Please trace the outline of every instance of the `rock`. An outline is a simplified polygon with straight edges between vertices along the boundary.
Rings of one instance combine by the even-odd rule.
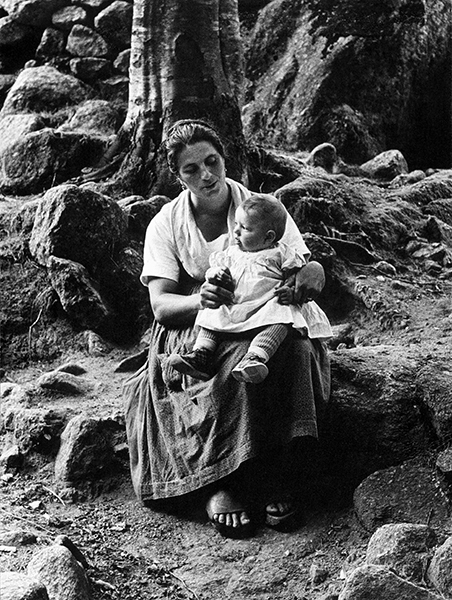
[[[450,382],[450,373],[445,365],[439,362],[426,362],[421,366],[416,375],[415,383],[422,396],[422,402],[428,415],[429,420],[440,443],[448,443],[452,424],[452,390]]]
[[[37,538],[35,534],[31,532],[25,530],[19,529],[13,529],[15,530],[0,531],[0,545],[17,546],[15,547],[33,544],[37,543]]]
[[[440,593],[449,598],[452,596],[452,537],[448,537],[444,543],[436,549],[436,550],[429,566],[427,574],[428,579]]]
[[[450,503],[441,487],[441,483],[434,469],[417,461],[413,460],[398,466],[375,472],[364,480],[356,489],[354,495],[354,504],[357,517],[362,525],[369,531],[374,531],[383,524],[396,522],[409,523],[429,523],[433,527],[444,527],[450,520]]]
[[[322,583],[327,579],[329,574],[327,569],[315,563],[313,563],[310,568],[309,572],[309,576],[310,580],[313,585],[318,585]]]
[[[85,394],[93,390],[94,386],[90,381],[79,376],[70,373],[59,371],[51,371],[53,372],[46,373],[38,378],[37,383],[41,388],[52,390],[71,395],[76,394],[78,395]]]
[[[74,185],[61,185],[48,191],[42,199],[38,208],[30,242],[30,251],[40,264],[47,265],[51,256],[65,258],[81,264],[91,271],[102,261],[108,260],[117,245],[121,245],[125,241],[126,223],[123,213],[114,201],[109,198],[88,190],[79,188]]]
[[[427,238],[429,242],[442,242],[448,246],[452,248],[452,226],[445,223],[440,220],[434,216],[430,216],[427,221],[423,230],[422,234]]]
[[[49,60],[63,53],[66,41],[65,38],[64,33],[48,26],[43,32],[40,43],[36,50],[36,57],[40,59],[45,59]]]
[[[128,75],[130,62],[130,53],[131,53],[130,49],[126,49],[119,53],[114,61],[113,65],[116,71],[118,71],[123,74]]]
[[[83,327],[96,330],[104,328],[106,322],[112,315],[99,292],[95,284],[89,276],[87,269],[79,263],[69,260],[50,256],[47,261],[48,273],[53,288],[56,292],[63,308],[69,317]]]
[[[107,4],[108,4],[109,0],[81,0],[80,3],[81,5],[89,7],[92,9],[98,10],[100,9]]]
[[[401,523],[394,524],[390,523],[381,527],[374,533],[369,541],[367,548],[366,560],[367,564],[385,565],[402,578],[418,583],[423,583],[427,566],[433,553],[437,540],[435,531],[425,524]]]
[[[66,48],[68,52],[74,56],[83,57],[88,57],[103,58],[109,55],[111,50],[110,47],[102,36],[90,28],[83,25],[74,25],[68,37]]]
[[[19,447],[16,443],[15,445],[11,446],[3,451],[0,457],[0,464],[6,472],[11,469],[17,469],[22,467],[24,458]]]
[[[60,30],[69,32],[75,24],[86,25],[88,19],[86,10],[80,6],[67,5],[52,14],[52,22],[53,26]]]
[[[69,132],[62,132],[47,128],[26,135],[12,144],[0,154],[0,191],[7,194],[24,195],[32,193],[40,193],[44,189],[52,187],[72,177],[80,174],[81,169],[96,163],[103,154],[105,146],[105,141],[98,137],[90,136],[85,133]]]
[[[376,269],[384,274],[392,277],[396,277],[397,275],[397,269],[392,264],[387,262],[388,261],[379,261],[375,266]]]
[[[101,11],[95,18],[95,29],[112,45],[120,49],[130,47],[133,7],[131,3],[121,0],[114,0],[111,4]]]
[[[93,331],[87,331],[84,336],[87,344],[87,349],[89,354],[93,356],[104,356],[110,353],[113,347],[107,342],[99,335]]]
[[[414,184],[397,190],[391,191],[392,196],[409,203],[417,205],[424,210],[434,201],[444,200],[450,200],[452,197],[452,170],[446,170],[437,172],[425,178],[419,182]]]
[[[452,482],[452,448],[449,447],[439,453],[436,462],[436,466],[441,473],[445,476],[446,480],[450,483]]]
[[[0,115],[28,112],[43,112],[54,111],[68,105],[76,105],[88,97],[89,91],[80,81],[73,77],[62,73],[53,67],[49,66],[42,66],[29,69],[24,69],[19,75],[11,89],[0,112]]]
[[[307,164],[314,167],[320,167],[329,173],[333,173],[337,171],[338,159],[336,149],[333,144],[327,143],[323,143],[314,148],[309,155],[306,161]]]
[[[423,209],[423,212],[427,215],[432,215],[436,217],[442,221],[452,227],[452,198],[445,198],[443,199],[430,201]]]
[[[44,454],[51,454],[58,450],[60,435],[67,421],[66,411],[58,411],[50,409],[24,408],[19,408],[13,407],[9,414],[5,416],[5,420],[8,419],[8,429],[13,431],[14,440],[20,449],[21,453],[26,454],[30,452],[38,452]]]
[[[426,176],[425,172],[421,170],[416,170],[408,173],[404,173],[396,176],[390,183],[388,188],[396,188],[401,187],[405,185],[410,185],[418,182],[425,178]]]
[[[5,98],[9,90],[15,82],[17,75],[13,74],[0,74],[0,104],[3,104]],[[0,46],[0,52],[1,50],[1,44]]]
[[[128,202],[128,198],[124,199],[118,203],[123,209],[128,221],[128,230],[130,236],[143,241],[147,227],[152,219],[160,210],[163,205],[171,200],[165,196],[154,196],[147,200],[139,200],[135,202]]]
[[[119,75],[120,76],[115,76],[99,81],[98,84],[102,98],[113,101],[127,103],[129,86],[129,80],[127,76]]]
[[[35,114],[26,113],[22,114],[7,114],[0,117],[0,156],[16,143],[27,134],[44,128],[44,122],[40,116]]]
[[[360,165],[360,169],[369,176],[378,179],[391,180],[398,175],[408,173],[408,166],[404,157],[400,151],[396,150],[388,150]]]
[[[429,432],[418,404],[420,400],[416,395],[416,389],[413,381],[418,369],[417,357],[408,350],[398,346],[373,346],[352,348],[331,353],[332,383],[332,394],[325,419],[324,444],[332,470],[355,477],[359,480],[378,469],[384,468],[412,457],[428,447],[430,439]]]
[[[82,375],[86,373],[87,372],[85,368],[77,364],[77,363],[68,362],[56,368],[56,371],[60,371],[73,374],[74,375]]]
[[[22,572],[4,572],[0,572],[0,598],[3,600],[50,600],[45,585],[39,582],[33,577],[27,575]]]
[[[344,588],[339,596],[339,600],[368,600],[372,599],[379,600],[383,599],[388,600],[440,600],[440,597],[426,589],[404,580],[393,573],[386,567],[374,565],[366,565],[355,569],[347,580]]]
[[[73,75],[86,82],[96,82],[97,79],[103,79],[107,78],[111,75],[112,67],[111,61],[104,58],[88,57],[81,58],[75,58],[71,59],[69,64],[71,72]]]
[[[34,555],[28,565],[27,570],[28,575],[36,579],[45,585],[52,600],[91,600],[91,596],[88,579],[84,570],[74,557],[69,549],[61,545],[54,545],[43,549]]]
[[[22,24],[12,17],[8,16],[0,17],[0,49],[3,47],[18,47],[28,42],[32,36],[33,30],[30,26]]]
[[[103,100],[89,100],[79,105],[71,118],[59,128],[63,131],[84,131],[93,133],[108,137],[116,134],[122,122],[121,116],[116,108],[110,102]]]
[[[101,420],[80,415],[70,420],[61,437],[61,445],[55,463],[55,476],[58,482],[66,484],[94,481],[106,474],[111,469],[114,452],[110,438],[107,434],[105,426]]]
[[[50,18],[53,11],[63,4],[63,0],[2,0],[1,5],[4,10],[17,22],[35,27],[41,27],[46,25]]]

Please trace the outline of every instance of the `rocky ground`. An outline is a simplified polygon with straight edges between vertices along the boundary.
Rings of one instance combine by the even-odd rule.
[[[65,499],[55,487],[53,464],[41,458],[41,463],[13,473],[13,477],[4,477],[0,489],[0,521],[2,530],[20,530],[37,536],[33,543],[19,546],[3,544],[0,531],[0,571],[24,570],[34,552],[64,534],[74,542],[86,558],[94,599],[198,598],[208,600],[217,598],[307,600],[336,597],[343,584],[345,573],[351,564],[362,561],[370,534],[356,520],[351,500],[344,504],[339,492],[309,498],[304,525],[296,532],[284,534],[261,528],[253,539],[239,541],[222,539],[206,521],[202,508],[194,503],[183,513],[170,514],[145,508],[135,499],[128,476],[126,462],[109,484],[112,489],[103,489],[99,496],[84,495]],[[409,306],[410,320],[401,329],[385,331],[374,318],[360,319],[353,324],[355,339],[359,345],[416,345],[420,352],[450,349],[452,330],[451,283],[413,273],[412,285],[407,285],[407,291],[398,291],[399,300]],[[108,352],[95,356],[75,343],[63,344],[60,357],[52,361],[33,360],[17,369],[7,369],[1,382],[31,383],[46,372],[68,361],[84,367],[88,378],[95,383],[93,391],[83,396],[47,395],[42,398],[42,407],[67,407],[94,415],[122,413],[121,383],[129,374],[114,372],[119,362],[140,348],[113,348]],[[394,298],[392,281],[367,267],[358,276],[362,282],[378,284]]]
[[[449,227],[450,181],[449,173],[402,186],[397,193],[369,182],[311,172],[282,190],[283,200],[296,218],[313,219],[318,237],[306,236],[315,256],[325,261],[329,284],[328,306],[339,337],[329,344],[334,369],[332,403],[342,427],[371,428],[364,436],[372,437],[374,426],[384,437],[375,436],[376,469],[382,469],[380,500],[376,488],[353,498],[354,485],[331,472],[325,481],[313,474],[304,493],[304,522],[296,532],[282,534],[260,526],[253,538],[246,540],[224,540],[206,520],[202,503],[195,497],[172,511],[143,507],[135,498],[129,477],[126,446],[118,444],[114,473],[87,484],[67,488],[55,475],[55,447],[46,448],[46,433],[37,448],[21,448],[22,461],[14,464],[8,415],[11,385],[34,390],[31,397],[13,408],[20,417],[21,406],[48,414],[80,415],[117,423],[124,436],[121,386],[131,372],[117,367],[142,350],[144,344],[114,345],[68,321],[50,293],[45,271],[26,249],[31,227],[21,207],[32,206],[32,198],[3,198],[0,202],[2,225],[0,286],[3,306],[2,399],[0,510],[0,574],[10,570],[24,575],[37,550],[73,543],[88,575],[93,599],[194,598],[212,600],[223,597],[245,600],[355,600],[359,595],[339,595],[349,573],[364,562],[368,543],[378,524],[406,521],[436,528],[439,545],[452,531],[449,502],[433,477],[438,453],[450,447],[449,389],[452,370],[452,286]],[[68,364],[79,368],[81,389],[74,391],[51,388],[38,384],[47,374]],[[358,432],[349,456],[358,456],[367,475],[372,473],[373,451]],[[424,461],[414,477],[421,481],[427,475],[433,483],[396,487],[412,466],[407,459],[418,456]],[[395,502],[389,514],[381,498],[396,489]],[[426,204],[438,215],[433,220],[421,207]],[[15,423],[20,445],[28,437]],[[417,588],[415,598],[435,599]],[[405,418],[414,419],[414,425],[405,431]],[[341,439],[330,432],[328,439],[336,445]],[[323,225],[316,216],[317,207],[323,211]],[[11,224],[20,212],[21,228]],[[416,505],[426,489],[430,497]],[[402,464],[393,474],[386,466]],[[389,600],[399,597],[393,585]],[[366,238],[374,255],[365,250]],[[405,437],[414,447],[404,448]],[[451,474],[446,464],[443,475]],[[392,237],[400,242],[392,247]],[[331,259],[333,246],[338,253]]]

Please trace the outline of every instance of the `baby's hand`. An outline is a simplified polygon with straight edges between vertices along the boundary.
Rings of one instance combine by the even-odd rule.
[[[280,304],[287,305],[294,303],[294,289],[286,285],[282,285],[274,290],[274,294],[278,297],[278,301]]]
[[[207,270],[206,276],[206,280],[210,283],[214,285],[218,286],[232,292],[234,291],[235,285],[230,272],[228,268],[212,267]]]

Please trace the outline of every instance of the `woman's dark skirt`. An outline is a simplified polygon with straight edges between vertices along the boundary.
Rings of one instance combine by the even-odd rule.
[[[169,498],[195,491],[232,473],[244,462],[258,456],[270,447],[287,445],[297,437],[309,436],[317,437],[317,421],[327,402],[330,390],[330,369],[326,348],[323,342],[301,337],[295,330],[289,335],[268,364],[270,373],[261,384],[248,384],[237,382],[231,375],[232,369],[245,354],[250,341],[249,336],[226,335],[216,353],[217,374],[206,383],[178,373],[168,366],[167,359],[170,354],[191,350],[196,336],[195,328],[169,329],[155,322],[153,327],[147,363],[124,383],[124,398],[126,402],[126,421],[133,486],[138,497],[143,501]]]

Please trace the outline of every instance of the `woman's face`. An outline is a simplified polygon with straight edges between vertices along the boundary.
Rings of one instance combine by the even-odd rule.
[[[184,183],[197,200],[205,200],[209,201],[222,200],[226,200],[228,196],[228,190],[225,179],[226,174],[224,160],[212,144],[207,142],[199,142],[185,147],[180,153],[178,162],[179,170],[178,172],[180,180]]]
[[[236,211],[235,216],[234,236],[237,245],[244,251],[253,252],[266,248],[272,245],[274,238],[265,223],[261,221],[251,212],[248,213],[239,206]]]

